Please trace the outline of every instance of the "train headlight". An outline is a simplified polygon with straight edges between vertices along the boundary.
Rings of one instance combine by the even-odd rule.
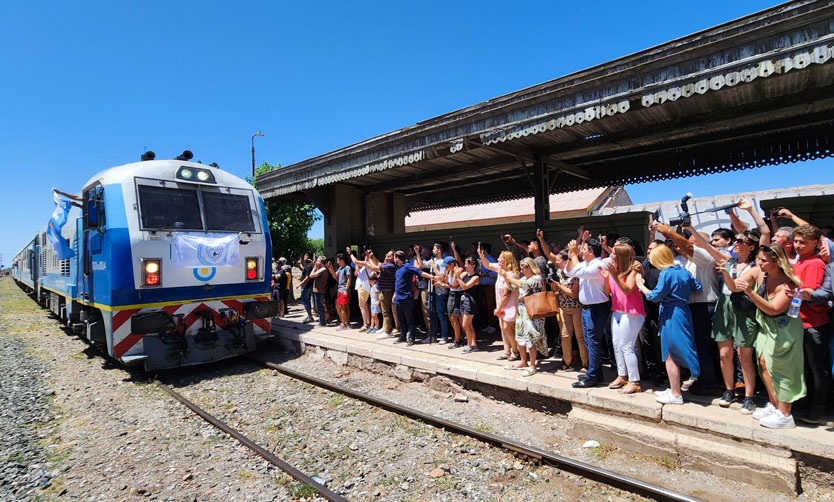
[[[176,178],[184,181],[210,183],[217,183],[214,175],[209,169],[195,168],[185,166],[181,166],[176,173]]]
[[[245,274],[245,279],[248,281],[253,281],[258,279],[259,258],[255,257],[248,257],[245,261],[246,265]]]
[[[142,259],[142,286],[149,287],[157,287],[162,285],[161,276],[161,259]]]

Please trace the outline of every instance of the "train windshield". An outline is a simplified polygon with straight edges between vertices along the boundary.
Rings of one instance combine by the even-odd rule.
[[[142,180],[137,184],[141,224],[143,230],[164,230],[240,232],[257,232],[249,196],[245,190],[229,189],[210,191],[195,187],[171,187],[143,183],[152,180]]]

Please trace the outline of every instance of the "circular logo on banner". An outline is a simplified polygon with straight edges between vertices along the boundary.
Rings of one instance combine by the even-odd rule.
[[[212,267],[201,267],[199,268],[194,268],[193,271],[194,276],[197,280],[205,282],[210,280],[214,278],[216,274],[216,268]]]
[[[221,246],[208,246],[204,244],[200,244],[197,249],[198,259],[202,265],[211,266],[215,266],[223,262],[225,258],[225,248]]]

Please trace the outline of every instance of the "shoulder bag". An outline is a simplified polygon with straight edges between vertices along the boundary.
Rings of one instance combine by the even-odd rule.
[[[558,315],[558,305],[555,291],[539,291],[541,292],[532,293],[522,298],[527,314],[531,319],[539,319]]]

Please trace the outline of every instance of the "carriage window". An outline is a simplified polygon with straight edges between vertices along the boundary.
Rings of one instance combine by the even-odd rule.
[[[197,191],[173,188],[168,188],[144,185],[139,185],[138,189],[142,228],[147,229],[193,230],[202,230],[203,227],[198,199]]]
[[[255,231],[253,217],[249,202],[249,197],[242,195],[237,195],[212,192],[203,192],[202,194],[207,230],[212,231]]]

